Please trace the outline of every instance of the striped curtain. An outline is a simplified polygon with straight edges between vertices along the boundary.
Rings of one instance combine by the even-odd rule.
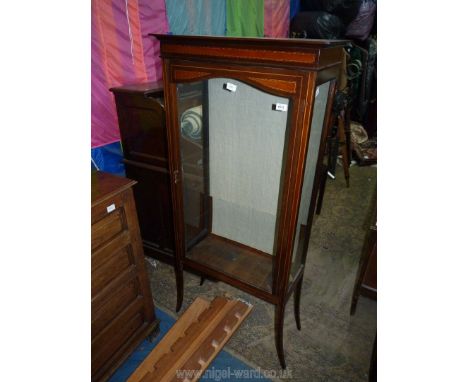
[[[264,0],[264,36],[266,37],[285,38],[289,36],[290,8],[290,0]]]
[[[91,143],[93,148],[120,141],[114,100],[109,88],[115,86],[156,80],[162,78],[161,66],[158,43],[147,33],[168,33],[168,28],[164,0],[92,0],[92,100]]]
[[[202,0],[166,0],[166,7],[169,25],[169,28],[172,34],[193,35],[217,35],[224,36],[226,29],[226,5],[225,1]]]

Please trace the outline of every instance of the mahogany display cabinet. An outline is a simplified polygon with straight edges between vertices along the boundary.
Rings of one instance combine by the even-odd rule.
[[[242,38],[166,35],[156,34],[160,42],[160,50],[163,61],[164,94],[167,123],[168,153],[175,241],[175,269],[177,285],[177,311],[181,307],[183,296],[183,270],[194,271],[216,280],[222,281],[275,305],[275,337],[277,353],[282,367],[286,367],[283,345],[283,327],[286,302],[293,293],[296,327],[301,328],[299,310],[301,289],[321,168],[325,143],[331,118],[333,99],[340,70],[344,41],[293,39]]]

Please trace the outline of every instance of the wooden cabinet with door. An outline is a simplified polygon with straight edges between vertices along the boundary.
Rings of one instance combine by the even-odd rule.
[[[321,171],[317,164],[322,162],[336,84],[340,71],[343,41],[292,39],[272,39],[163,35],[154,35],[160,40],[163,63],[165,106],[167,118],[169,170],[171,181],[175,243],[175,265],[177,284],[177,310],[181,307],[183,296],[183,270],[191,270],[227,283],[275,305],[275,335],[277,352],[282,367],[286,366],[283,348],[283,327],[286,302],[293,293],[297,326],[300,330],[299,307],[304,268]]]
[[[151,82],[135,85],[127,85],[110,89],[114,95],[118,115],[126,176],[138,182],[134,187],[135,202],[140,224],[141,233],[145,254],[167,262],[172,263],[174,252],[174,239],[172,217],[172,207],[169,171],[168,166],[164,102],[162,84],[158,82]]]

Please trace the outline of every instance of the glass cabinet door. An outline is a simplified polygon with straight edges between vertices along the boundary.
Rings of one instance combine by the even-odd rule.
[[[209,80],[178,84],[177,88],[183,191],[186,257],[192,260],[236,278],[271,293],[273,258],[275,254],[276,234],[279,212],[279,200],[286,148],[285,144],[288,131],[289,99],[268,93],[237,80],[226,78],[214,78]]]
[[[300,269],[302,262],[302,257],[308,249],[308,240],[309,236],[308,232],[311,228],[311,220],[315,211],[311,210],[312,195],[316,171],[321,138],[324,127],[325,117],[330,86],[330,82],[326,82],[316,88],[316,92],[315,97],[308,148],[306,156],[306,161],[297,223],[293,251],[293,255],[289,281],[293,282]]]

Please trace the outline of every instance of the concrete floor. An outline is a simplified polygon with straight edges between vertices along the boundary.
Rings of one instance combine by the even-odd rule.
[[[337,179],[328,181],[321,215],[316,217],[312,230],[302,292],[301,311],[302,331],[297,331],[295,324],[292,299],[287,303],[284,333],[284,344],[287,366],[294,381],[366,381],[374,338],[377,326],[376,319],[377,310],[376,302],[363,297],[359,299],[356,314],[351,317],[349,311],[353,287],[365,232],[365,223],[377,178],[377,169],[373,167],[350,167],[350,188],[346,188],[341,168],[337,167]],[[213,297],[217,295],[226,295],[241,298],[254,304],[254,310],[224,348],[253,367],[259,367],[264,370],[280,370],[274,343],[274,310],[273,306],[220,282],[205,281],[204,286],[199,286],[199,278],[185,272],[185,295],[182,313],[197,296]],[[147,262],[154,299],[157,306],[176,317],[175,313],[176,291],[173,268],[162,263]]]

